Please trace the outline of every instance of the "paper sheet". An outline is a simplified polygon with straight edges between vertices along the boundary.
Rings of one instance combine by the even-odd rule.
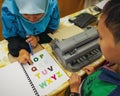
[[[96,4],[97,7],[101,9],[103,9],[104,5],[110,0],[104,0]]]
[[[67,39],[68,38],[78,34],[84,30],[79,27],[74,25],[71,25],[69,26],[61,24],[58,30],[53,34],[49,33],[48,35],[53,39],[55,39],[55,38],[59,40]]]
[[[33,62],[34,61],[33,65],[28,65],[28,64],[24,66],[25,69],[29,75],[33,82],[40,95],[40,96],[44,96],[47,95],[51,92],[55,90],[57,90],[57,88],[58,88],[64,83],[67,81],[68,81],[69,78],[64,72],[58,65],[55,61],[49,54],[46,50],[43,50],[39,52],[35,54],[36,55],[32,57]]]
[[[18,62],[16,62],[14,63],[9,65],[5,67],[0,69],[0,96],[35,96],[33,91],[25,75],[21,66]]]

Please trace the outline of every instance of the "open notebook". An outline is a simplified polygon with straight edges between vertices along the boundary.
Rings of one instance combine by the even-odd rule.
[[[66,75],[66,74],[58,65],[55,61],[45,49],[44,49],[31,56],[31,58],[33,61],[34,62],[33,65],[29,65],[29,64],[22,65],[17,62],[15,62],[5,67],[0,69],[0,96],[43,96],[47,95],[51,92],[52,92],[57,89],[70,78]]]

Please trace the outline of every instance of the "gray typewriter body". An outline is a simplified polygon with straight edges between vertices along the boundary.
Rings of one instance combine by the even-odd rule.
[[[56,40],[58,39],[53,40],[53,44],[51,46],[53,50],[54,55],[55,55],[60,62],[64,68],[70,71],[74,72],[78,71],[83,67],[90,64],[92,62],[97,59],[101,57],[102,54],[99,47],[98,42],[98,33],[96,28],[91,26],[87,27],[84,31],[84,32],[81,33],[71,37],[63,40],[62,41]]]

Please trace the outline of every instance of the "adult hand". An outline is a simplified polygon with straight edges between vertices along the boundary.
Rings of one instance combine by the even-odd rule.
[[[73,73],[70,78],[70,91],[72,92],[79,93],[79,87],[81,82],[81,78],[77,73]]]
[[[27,37],[26,42],[30,43],[32,47],[36,47],[39,41],[39,37],[37,36],[27,36],[26,39]]]
[[[31,61],[29,52],[24,49],[21,49],[19,53],[19,55],[17,59],[20,64],[25,64],[30,63],[28,64],[33,64],[32,59]]]
[[[95,70],[95,68],[94,67],[89,65],[89,66],[84,67],[83,69],[87,74],[88,75],[92,74]]]

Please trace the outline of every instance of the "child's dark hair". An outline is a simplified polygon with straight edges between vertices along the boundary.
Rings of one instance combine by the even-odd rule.
[[[105,23],[109,30],[112,32],[115,42],[116,43],[120,42],[120,0],[112,0],[108,1],[108,3],[104,6],[103,11],[103,15],[107,16],[106,17]]]

